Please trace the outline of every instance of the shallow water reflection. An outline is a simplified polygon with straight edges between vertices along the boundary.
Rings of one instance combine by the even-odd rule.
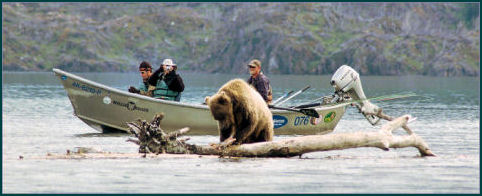
[[[392,149],[388,151],[372,148],[362,148],[310,153],[290,158],[214,158],[202,157],[190,158],[184,157],[155,159],[143,158],[81,160],[49,160],[27,159],[33,156],[43,156],[49,153],[62,154],[77,147],[90,147],[104,151],[124,153],[137,153],[138,146],[126,140],[130,135],[116,133],[100,134],[75,117],[66,93],[53,73],[3,73],[2,139],[3,143],[2,188],[3,193],[479,193],[480,183],[479,82],[479,78],[439,78],[415,76],[399,77],[362,77],[365,93],[370,97],[413,92],[423,98],[398,99],[382,102],[374,102],[394,117],[408,113],[418,118],[409,126],[428,143],[438,157],[422,158],[415,148]],[[291,90],[297,90],[309,84],[313,87],[286,105],[305,103],[332,92],[328,76],[275,76],[270,76],[274,90],[274,99]],[[196,74],[185,73],[186,91],[183,95],[183,101],[191,103],[201,102],[205,96],[215,93],[222,84],[231,78],[244,76]],[[380,126],[373,127],[353,108],[349,108],[333,133],[377,130]],[[121,89],[137,83],[138,74],[116,73],[96,74],[80,73],[85,77],[101,83]],[[219,138],[214,135],[191,135],[189,142],[203,145],[218,142]],[[277,140],[294,136],[284,135],[273,138]],[[399,130],[395,134],[403,135],[405,131]],[[17,159],[20,155],[25,156],[23,160]]]

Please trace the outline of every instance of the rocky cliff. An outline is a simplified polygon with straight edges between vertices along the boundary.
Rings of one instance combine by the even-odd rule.
[[[442,76],[480,76],[480,28],[479,3],[2,3],[2,65],[4,70],[22,70],[47,71],[54,67],[70,71],[134,71],[142,60],[146,60],[157,66],[163,58],[173,58],[179,65],[179,69],[204,72],[246,73],[246,63],[253,58],[262,60],[264,72],[287,74],[331,74],[342,64],[350,65],[364,75],[395,75],[416,74]]]

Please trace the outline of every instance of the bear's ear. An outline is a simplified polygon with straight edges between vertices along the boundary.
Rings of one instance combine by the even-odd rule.
[[[205,102],[203,103],[208,104],[208,102],[210,98],[210,96],[206,96],[205,98]]]

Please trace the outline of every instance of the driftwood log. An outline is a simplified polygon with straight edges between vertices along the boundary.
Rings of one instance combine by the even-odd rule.
[[[363,147],[374,147],[386,150],[390,148],[396,148],[413,147],[417,148],[422,156],[435,156],[421,137],[417,135],[406,126],[408,121],[412,118],[410,115],[405,115],[395,119],[391,118],[390,121],[383,125],[378,132],[366,132],[344,133],[321,135],[313,135],[297,137],[276,141],[237,145],[226,146],[218,145],[198,145],[185,143],[190,138],[184,139],[177,138],[190,130],[186,128],[170,133],[166,133],[159,127],[163,117],[163,113],[154,117],[150,123],[143,120],[128,123],[131,133],[135,135],[137,139],[133,139],[129,138],[128,141],[138,144],[140,153],[152,153],[185,154],[214,155],[236,157],[286,157],[301,156],[302,154],[319,151],[324,151]],[[402,136],[396,136],[391,133],[399,127],[406,128],[408,135]]]

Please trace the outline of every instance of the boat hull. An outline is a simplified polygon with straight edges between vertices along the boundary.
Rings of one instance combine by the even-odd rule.
[[[85,123],[97,130],[102,132],[115,131],[123,131],[127,132],[128,128],[126,123],[140,119],[150,121],[157,113],[165,113],[164,118],[161,123],[161,127],[167,131],[171,131],[186,127],[190,127],[190,135],[218,135],[217,124],[206,105],[198,104],[190,104],[179,102],[156,99],[149,97],[131,93],[103,85],[64,71],[57,69],[53,69],[54,73],[58,76],[70,100],[74,110],[74,114]],[[271,110],[273,115],[274,123],[274,131],[276,135],[297,134],[303,135],[310,134],[323,134],[331,132],[339,121],[345,112],[346,105],[342,104],[329,107],[321,107],[315,108],[320,115],[320,118],[313,118],[297,112],[286,111],[282,110]]]

